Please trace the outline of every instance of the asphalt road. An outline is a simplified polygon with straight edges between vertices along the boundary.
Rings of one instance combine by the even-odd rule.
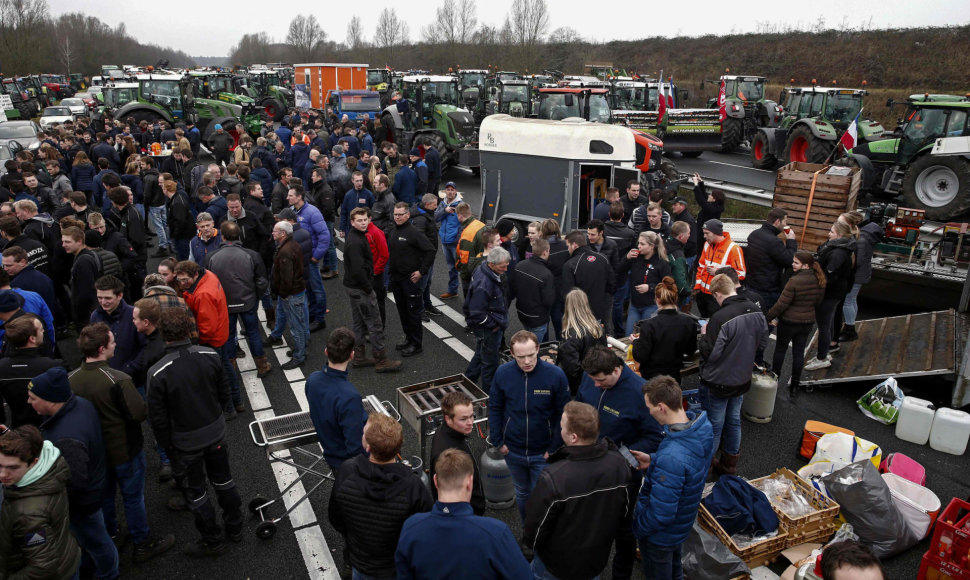
[[[178,542],[173,551],[143,565],[132,564],[130,544],[122,550],[122,571],[127,577],[200,579],[225,578],[269,579],[290,578],[337,578],[343,542],[327,522],[327,504],[332,483],[326,482],[286,518],[281,519],[275,537],[263,541],[254,535],[259,518],[249,517],[242,543],[231,545],[228,553],[217,559],[199,561],[189,559],[179,552],[199,537],[189,512],[170,512],[165,505],[173,490],[156,480],[158,461],[154,452],[149,452],[149,473],[146,497],[152,534],[175,533]],[[781,466],[796,470],[806,463],[796,454],[805,420],[816,419],[854,429],[859,436],[880,444],[886,452],[902,451],[926,466],[929,486],[945,504],[954,496],[966,498],[970,493],[968,456],[957,457],[895,439],[893,429],[864,417],[853,404],[872,384],[849,384],[804,395],[792,402],[786,393],[779,393],[772,422],[765,424],[743,423],[742,456],[739,465],[739,474],[751,478],[767,475]],[[249,411],[229,424],[227,440],[233,472],[245,506],[258,495],[275,499],[295,475],[292,468],[270,463],[263,450],[254,445],[248,430],[250,421],[305,410],[304,379],[325,365],[323,349],[329,330],[352,323],[340,278],[325,281],[329,304],[328,329],[312,335],[308,361],[301,370],[282,372],[277,365],[288,358],[280,348],[269,354],[276,369],[262,379],[256,378],[251,356],[239,361]],[[351,370],[350,379],[363,395],[374,394],[397,407],[396,388],[462,372],[472,354],[473,338],[464,332],[458,298],[439,306],[447,314],[425,324],[424,354],[405,360],[401,373],[377,375],[373,369]],[[929,542],[925,542],[886,563],[889,578],[913,578]],[[465,199],[477,208],[480,197],[477,179],[465,170],[451,168],[445,180],[455,180]],[[947,386],[938,381],[904,382],[903,388],[937,402],[948,399]],[[446,289],[447,277],[443,255],[438,253],[431,292],[435,297]],[[395,344],[403,334],[393,303],[388,304],[388,343]],[[487,513],[506,522],[517,536],[521,532],[516,509]],[[417,434],[405,425],[404,456],[418,455]],[[304,483],[296,486],[288,504],[319,481],[309,474]],[[863,302],[860,309],[863,317],[885,314]],[[275,503],[269,510],[270,517],[281,517],[283,509]],[[696,376],[686,379],[684,388],[696,388]],[[473,433],[473,445],[482,448],[482,440]],[[707,153],[691,163],[706,163]],[[521,328],[514,316],[511,332]],[[306,447],[319,453],[319,446]],[[61,348],[70,349],[67,340]]]
[[[680,172],[692,174],[696,172],[708,179],[714,179],[769,191],[773,191],[775,180],[775,171],[769,170],[757,169],[751,166],[749,152],[744,149],[733,153],[725,153],[710,151],[705,151],[697,158],[690,158],[675,154],[671,156]]]

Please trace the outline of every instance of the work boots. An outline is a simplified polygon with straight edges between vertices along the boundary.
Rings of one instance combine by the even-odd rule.
[[[266,324],[269,329],[274,329],[276,322],[275,307],[265,308]]]
[[[373,358],[368,358],[366,355],[366,346],[357,346],[354,350],[354,358],[352,364],[353,368],[361,368],[373,366],[378,362]]]
[[[841,333],[838,338],[838,342],[850,342],[856,340],[858,336],[854,325],[845,324]]]
[[[273,368],[272,364],[269,362],[267,356],[263,356],[255,357],[254,362],[255,360],[256,365],[257,375],[260,379],[265,376],[271,372]]]
[[[717,458],[716,456],[713,464],[714,472],[719,475],[736,475],[737,471],[737,465],[740,455],[727,453],[722,450]]]
[[[378,351],[373,354],[376,361],[376,372],[380,373],[389,372],[395,372],[400,370],[402,366],[402,361],[388,359],[387,356],[386,351]]]

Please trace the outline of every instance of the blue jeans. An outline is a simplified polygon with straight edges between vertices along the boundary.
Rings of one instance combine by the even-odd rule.
[[[681,558],[681,545],[669,547],[655,545],[640,539],[639,544],[641,552],[643,569],[646,580],[684,580]]]
[[[220,354],[223,366],[224,378],[228,383],[231,396],[231,400],[232,404],[240,404],[242,401],[239,383],[236,377],[236,372],[233,363],[235,356],[235,342],[231,336],[222,346],[216,349]]]
[[[564,311],[564,300],[561,298],[557,298],[556,302],[554,302],[550,309],[550,316],[553,327],[555,340],[561,340],[562,334],[562,322]]]
[[[855,324],[858,311],[857,299],[861,289],[862,283],[854,283],[845,297],[843,307],[843,313],[844,323],[851,326]]]
[[[228,344],[230,348],[230,352],[234,354],[238,345],[237,328],[237,321],[241,318],[249,345],[251,353],[253,357],[260,357],[264,356],[258,318],[258,305],[251,310],[247,312],[229,314],[229,325],[230,335]]]
[[[422,289],[423,305],[425,309],[429,308],[433,306],[430,296],[430,286],[434,269],[434,265],[429,269],[426,275],[422,276],[417,285]]]
[[[167,247],[171,241],[168,237],[167,230],[167,208],[163,205],[156,207],[149,207],[149,218],[158,237],[158,248]]]
[[[379,577],[365,574],[359,571],[355,568],[352,568],[352,580],[389,580],[395,578],[392,576],[386,579]]]
[[[613,329],[613,336],[617,338],[622,338],[630,333],[624,334],[625,326],[623,314],[624,304],[629,298],[630,289],[628,277],[623,282],[623,283],[617,286],[613,298],[612,319]]]
[[[285,323],[289,324],[294,341],[292,358],[302,362],[307,358],[306,345],[309,335],[308,327],[309,323],[305,307],[306,292],[302,292],[285,298],[280,297],[279,302],[279,310],[285,314]]]
[[[543,455],[523,455],[515,453],[510,450],[505,456],[505,461],[510,471],[513,481],[517,503],[522,522],[525,522],[525,513],[526,503],[540,476],[547,463]]]
[[[631,303],[628,310],[628,314],[626,326],[626,336],[632,335],[635,330],[636,325],[642,320],[650,318],[658,309],[656,304],[640,307],[635,306]]]
[[[78,515],[72,514],[70,518],[70,530],[77,540],[82,550],[82,562],[90,561],[94,569],[94,574],[98,579],[113,580],[119,577],[119,555],[116,547],[106,529],[102,510],[99,509],[88,515]]]
[[[329,232],[331,242],[325,255],[323,261],[324,266],[329,268],[332,272],[337,272],[338,268],[338,261],[336,251],[336,241],[337,239],[335,235],[334,225],[332,221],[325,221]]]
[[[305,270],[304,274],[308,284],[309,293],[307,297],[309,306],[311,321],[321,321],[325,320],[327,305],[327,298],[318,263],[311,262]]]
[[[456,254],[457,250],[457,243],[452,244],[442,244],[442,248],[444,253],[446,263],[448,266],[448,274],[449,278],[448,285],[448,292],[454,294],[458,294],[459,284],[459,274],[456,268],[456,262],[457,258]]]
[[[525,329],[537,336],[539,343],[545,342],[546,340],[548,329],[548,322],[538,327],[530,328]]]
[[[488,394],[493,378],[498,366],[500,345],[503,333],[500,327],[492,330],[488,330],[481,328],[475,328],[473,332],[476,338],[475,354],[469,363],[464,373],[472,382],[477,382],[481,379],[481,388]]]
[[[133,204],[136,210],[139,214],[144,221],[145,215],[145,213],[144,204]]]
[[[173,239],[171,241],[178,261],[188,260],[190,255],[190,240],[184,239]]]
[[[531,565],[534,580],[559,580],[559,578],[550,573],[541,560],[537,553],[535,554]],[[590,580],[599,580],[600,576],[598,575]]]
[[[146,469],[146,461],[144,451],[140,451],[137,455],[129,461],[107,469],[105,491],[102,507],[106,528],[110,534],[116,534],[118,529],[115,505],[115,495],[120,485],[128,531],[133,543],[140,544],[148,538],[149,532],[144,496]]]
[[[702,407],[707,413],[713,429],[713,447],[715,451],[720,447],[724,452],[731,454],[738,454],[740,449],[741,435],[741,419],[740,414],[743,400],[743,396],[729,397],[725,398],[714,395],[702,380],[700,384],[699,391]]]

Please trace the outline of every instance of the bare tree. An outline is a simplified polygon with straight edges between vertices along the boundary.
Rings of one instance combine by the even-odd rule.
[[[286,41],[294,48],[296,56],[304,61],[311,61],[319,45],[326,41],[326,35],[314,15],[305,16],[297,15],[290,23]]]
[[[549,43],[554,44],[567,44],[584,41],[578,31],[570,27],[559,27],[550,33],[549,38]]]
[[[520,46],[534,47],[541,42],[549,25],[549,13],[547,4],[545,0],[514,0],[508,18],[513,37]]]
[[[58,62],[65,68],[68,75],[73,71],[75,59],[74,43],[69,33],[62,33],[55,37],[55,46]]]
[[[458,41],[463,44],[470,42],[475,32],[478,21],[476,0],[458,0],[457,12],[458,26]]]
[[[351,18],[347,28],[346,42],[347,46],[350,50],[355,51],[365,46],[364,34],[361,20],[359,16],[356,15]]]
[[[408,43],[409,34],[408,25],[396,15],[396,11],[392,8],[384,8],[381,13],[378,19],[375,35],[375,45],[383,49],[385,58],[390,58],[390,49],[395,46],[404,45]]]
[[[444,43],[452,47],[470,42],[475,32],[477,21],[475,0],[444,0],[442,6],[436,9],[436,21],[428,27],[426,31],[425,40],[434,43]]]

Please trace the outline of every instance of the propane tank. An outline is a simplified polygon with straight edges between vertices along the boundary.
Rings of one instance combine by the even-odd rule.
[[[775,404],[778,382],[777,377],[774,373],[768,372],[763,373],[757,372],[752,377],[750,389],[744,396],[742,404],[742,415],[749,421],[757,423],[767,423],[771,421]]]
[[[509,508],[515,505],[515,493],[514,486],[510,471],[501,452],[495,447],[488,444],[486,449],[480,457],[480,470],[487,508],[500,510]]]
[[[427,473],[423,468],[423,462],[421,458],[417,456],[412,456],[410,460],[402,460],[401,462],[411,468],[413,473],[418,476],[421,481],[428,490],[432,497],[435,497],[435,495],[430,478]]]

